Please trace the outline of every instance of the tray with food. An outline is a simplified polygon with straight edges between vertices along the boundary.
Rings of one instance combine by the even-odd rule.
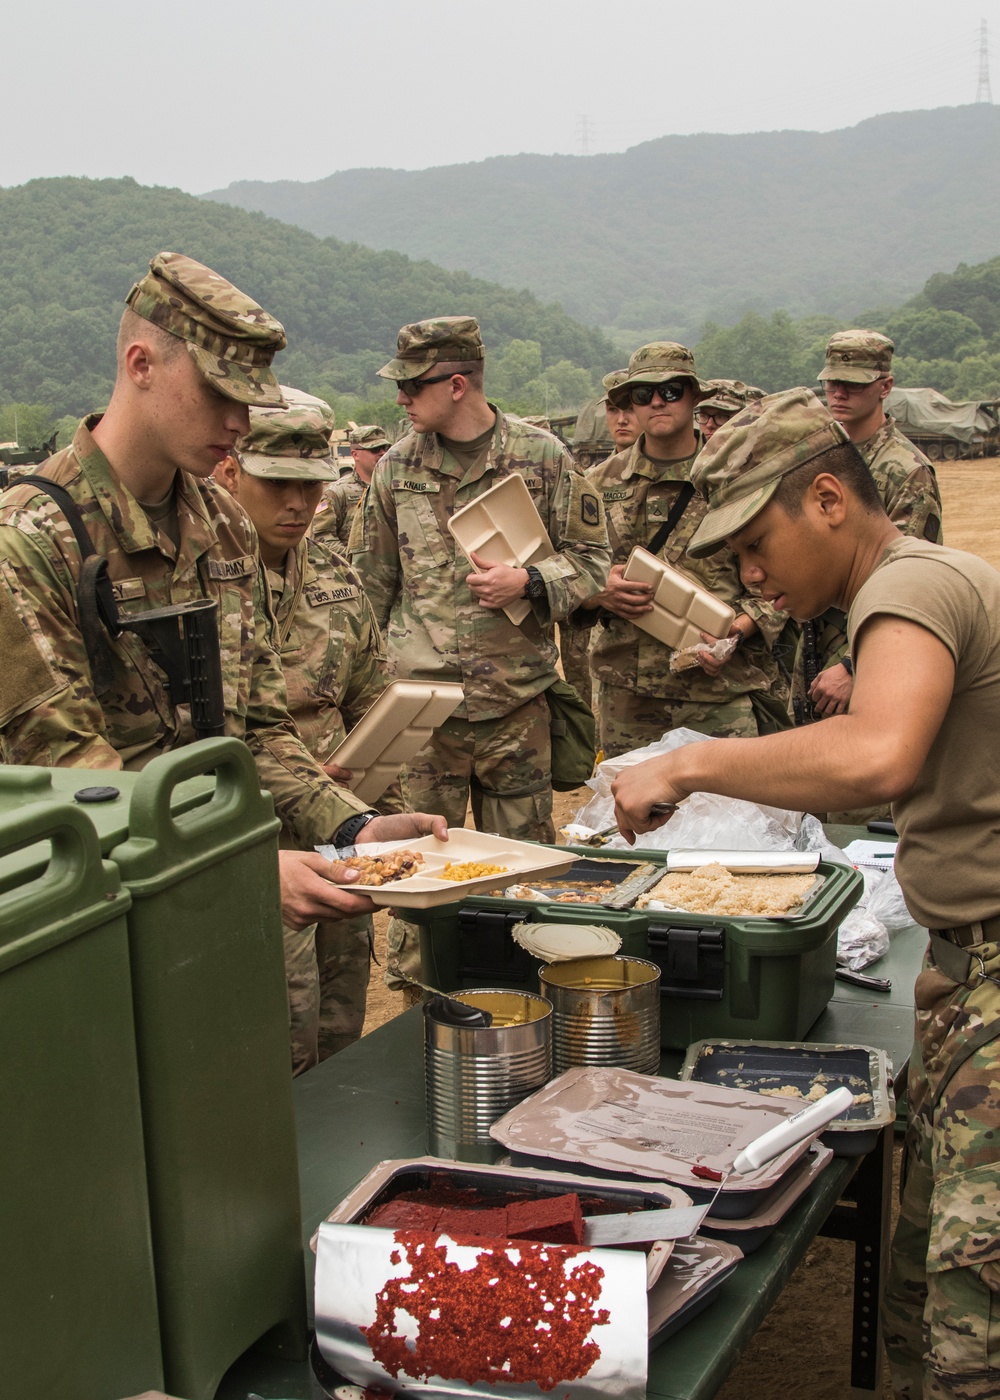
[[[355,846],[344,852],[331,847],[318,848],[323,855],[362,872],[357,882],[343,882],[343,887],[361,891],[378,904],[421,909],[457,902],[466,896],[504,886],[514,878],[524,881],[561,875],[570,869],[577,856],[561,849],[523,842],[463,828],[452,828],[446,842],[431,835],[410,840]]]
[[[720,918],[787,920],[801,919],[807,915],[809,903],[822,889],[825,877],[815,872],[789,873],[775,871],[733,872],[718,862],[709,862],[692,869],[670,871],[637,898],[636,907],[652,911],[690,913]]]
[[[451,517],[447,527],[468,557],[475,553],[491,562],[522,568],[550,557],[555,551],[523,477],[514,472]],[[531,614],[531,603],[526,599],[517,599],[502,609],[513,623],[519,624]]]
[[[396,1229],[403,1228],[454,1231],[473,1236],[535,1239],[550,1243],[585,1243],[578,1227],[580,1218],[639,1213],[689,1206],[692,1198],[680,1188],[660,1183],[632,1183],[508,1166],[454,1163],[431,1157],[381,1161],[327,1217],[328,1222]],[[647,1288],[655,1285],[676,1243],[671,1239],[609,1247],[642,1248],[647,1256]],[[315,1251],[316,1234],[310,1243]]]
[[[365,802],[375,803],[399,774],[400,768],[422,750],[437,728],[452,714],[464,697],[463,687],[455,683],[393,680],[327,759],[353,772],[346,786]]]
[[[860,1156],[874,1148],[880,1130],[895,1121],[896,1112],[890,1064],[885,1052],[872,1046],[740,1039],[704,1039],[689,1047],[680,1076],[684,1080],[723,1085],[804,1106],[843,1085],[854,1094],[854,1105],[823,1132],[822,1139],[838,1156]]]
[[[543,903],[590,905],[613,909],[625,909],[631,907],[642,892],[649,889],[662,877],[663,869],[660,863],[619,861],[595,857],[579,858],[567,876],[534,879],[530,884],[523,881],[508,886],[503,892],[503,898]]]

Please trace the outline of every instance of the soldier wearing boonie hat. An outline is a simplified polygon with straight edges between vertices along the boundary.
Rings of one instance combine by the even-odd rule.
[[[655,342],[639,348],[631,357],[623,377],[607,389],[612,404],[629,403],[641,433],[632,445],[592,468],[587,478],[602,491],[614,555],[607,588],[577,615],[578,624],[598,625],[591,650],[591,667],[598,684],[601,746],[611,757],[659,739],[665,730],[684,726],[718,736],[759,732],[754,707],[761,707],[778,674],[770,648],[784,624],[769,606],[746,592],[731,558],[700,563],[689,558],[687,545],[705,510],[691,483],[691,474],[701,442],[694,425],[694,406],[705,391],[689,348],[674,342]],[[634,623],[652,609],[652,587],[624,578],[624,569],[634,548],[640,547],[685,570],[737,611],[738,650],[722,663],[704,653],[692,668],[675,673],[671,668],[672,651]]]
[[[470,799],[477,826],[515,839],[553,840],[551,718],[545,691],[558,680],[554,626],[605,583],[609,555],[603,509],[558,438],[502,412],[485,397],[483,344],[478,323],[472,316],[448,316],[412,323],[399,330],[396,355],[378,373],[397,382],[397,403],[405,409],[411,428],[381,458],[354,518],[350,553],[386,634],[390,668],[397,677],[461,683],[465,699],[408,769],[403,786],[413,805],[428,805],[462,827]],[[550,538],[554,553],[525,569],[494,563],[475,553],[468,561],[448,527],[453,515],[513,474],[520,477]],[[418,968],[417,929],[396,920],[390,926],[389,981],[397,967],[404,980]],[[508,607],[522,619],[516,624],[503,609]]]
[[[870,469],[891,520],[905,533],[941,543],[942,503],[932,463],[901,431],[885,407],[893,386],[892,365],[894,342],[881,333],[863,328],[836,332],[828,342],[824,365],[818,377],[824,384],[827,406],[833,418],[840,423]],[[847,644],[845,615],[837,608],[805,624],[792,672],[791,694],[792,712],[799,724],[846,711],[853,688]]]
[[[356,574],[328,540],[319,540],[307,533],[324,485],[337,479],[337,468],[329,452],[334,413],[324,401],[281,385],[289,409],[251,409],[249,430],[215,475],[246,511],[258,534],[288,697],[288,708],[300,737],[317,763],[324,764],[385,687],[384,651],[378,627]],[[370,915],[283,930],[289,1003],[293,1073],[299,1073],[361,1037],[369,976]],[[398,781],[379,802],[380,811],[397,812],[403,809]]]
[[[857,682],[850,709],[822,724],[756,741],[693,745],[625,770],[613,786],[619,825],[629,839],[656,826],[652,804],[676,805],[695,791],[800,811],[848,810],[889,801],[900,837],[894,867],[911,917],[932,935],[916,990],[915,1046],[907,1086],[908,1117],[899,1219],[883,1308],[884,1334],[895,1395],[950,1400],[1000,1396],[1000,1359],[991,1344],[1000,1274],[1000,1212],[996,1185],[1000,1168],[1000,889],[1000,747],[992,740],[1000,723],[1000,574],[975,556],[902,534],[888,518],[875,483],[843,429],[807,390],[800,388],[754,403],[718,431],[694,469],[709,506],[694,549],[705,552],[734,537],[746,578],[801,619],[834,607],[845,610]]]
[[[119,329],[115,385],[106,411],[83,419],[70,447],[54,455],[35,474],[69,493],[69,510],[107,565],[118,608],[127,615],[210,597],[217,600],[226,733],[245,740],[256,761],[262,787],[274,794],[288,839],[301,849],[281,853],[282,901],[290,922],[362,911],[366,904],[331,884],[328,867],[311,849],[368,820],[366,805],[334,783],[306,750],[291,724],[279,658],[270,643],[271,621],[259,596],[259,558],[255,534],[239,506],[209,478],[249,426],[249,406],[284,403],[270,364],[285,339],[282,326],[258,304],[209,268],[177,253],[163,252],[129,293]],[[0,755],[4,762],[66,767],[139,768],[160,753],[194,741],[189,708],[135,634],[89,629],[82,547],[63,506],[41,486],[21,483],[4,494],[0,506],[0,550],[7,570],[0,584],[0,632],[5,654],[5,680],[0,702]],[[403,837],[432,829],[428,817],[390,834]],[[377,822],[360,840],[381,840]]]
[[[325,491],[315,518],[313,533],[318,536],[330,536],[330,543],[336,542],[335,547],[347,552],[355,509],[372,477],[373,468],[392,444],[384,428],[376,424],[352,425],[347,437],[351,452],[351,469],[339,474],[338,479]]]

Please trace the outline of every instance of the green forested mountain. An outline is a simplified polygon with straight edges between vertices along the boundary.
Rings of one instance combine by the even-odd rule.
[[[667,329],[690,344],[707,318],[724,324],[783,306],[796,318],[814,313],[850,317],[859,306],[900,303],[938,269],[992,256],[1000,240],[1000,107],[977,105],[878,116],[843,131],[668,136],[618,154],[583,157],[520,155],[422,171],[349,170],[313,183],[243,181],[205,197],[262,211],[311,230],[402,252],[557,298],[572,315],[610,327]]]
[[[46,404],[55,415],[83,413],[105,402],[113,382],[115,333],[125,294],[158,249],[180,250],[212,266],[252,295],[285,324],[290,346],[274,362],[279,378],[327,397],[349,396],[347,408],[387,394],[373,374],[393,351],[401,324],[428,316],[467,313],[480,317],[495,382],[503,390],[533,377],[532,399],[555,407],[580,401],[615,360],[615,352],[601,333],[573,321],[556,305],[544,305],[532,295],[389,253],[318,237],[261,215],[206,202],[174,189],[142,187],[133,180],[44,179],[0,192],[0,404]]]

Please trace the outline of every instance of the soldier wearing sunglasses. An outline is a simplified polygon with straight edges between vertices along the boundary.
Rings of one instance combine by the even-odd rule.
[[[601,745],[609,757],[658,740],[664,731],[685,726],[713,736],[754,736],[759,732],[752,695],[761,709],[769,708],[768,695],[778,676],[770,648],[786,619],[742,586],[734,558],[727,553],[704,560],[689,559],[686,547],[707,509],[689,481],[701,440],[694,425],[694,408],[704,394],[690,350],[669,341],[643,346],[631,356],[627,377],[609,393],[612,401],[631,403],[641,433],[635,444],[592,469],[587,479],[602,492],[614,563],[605,590],[584,604],[585,613],[599,623],[590,662],[597,685]],[[740,645],[725,663],[705,655],[699,665],[675,675],[670,671],[671,650],[633,624],[652,608],[650,587],[624,580],[623,569],[636,544],[688,572],[738,612],[732,631]]]

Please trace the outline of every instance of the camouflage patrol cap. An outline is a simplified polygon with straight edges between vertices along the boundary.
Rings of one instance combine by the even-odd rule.
[[[429,319],[402,327],[397,338],[397,355],[377,372],[380,377],[396,380],[420,377],[435,364],[483,360],[485,353],[478,321],[472,316],[452,316]]]
[[[821,380],[833,379],[851,383],[868,384],[890,373],[894,343],[890,338],[877,332],[863,329],[852,329],[835,333],[828,342],[825,363],[817,378]]]
[[[339,467],[330,455],[330,436],[333,429],[334,411],[323,401],[304,394],[300,397],[314,401],[296,403],[284,409],[250,408],[250,431],[236,443],[236,458],[245,471],[256,477],[331,482],[339,477]],[[300,391],[288,390],[282,385],[283,393],[297,395]]]
[[[276,378],[270,367],[275,353],[288,343],[282,325],[221,275],[186,255],[161,251],[151,260],[149,273],[132,287],[125,302],[138,315],[184,341],[198,369],[220,393],[241,403],[279,407],[284,404]]]
[[[686,347],[676,342],[654,342],[641,347],[631,355],[625,377],[607,393],[613,403],[627,397],[626,391],[632,384],[643,383],[659,384],[677,378],[685,378],[691,380],[697,399],[703,388],[698,377],[692,352]]]
[[[769,503],[783,477],[829,449],[849,441],[847,434],[810,389],[798,388],[756,399],[716,431],[695,460],[690,476],[695,486],[708,501],[708,510],[687,548],[695,559],[716,553],[726,539],[740,531]]]
[[[708,397],[701,399],[698,405],[700,409],[712,409],[733,414],[742,410],[749,402],[764,397],[764,391],[738,380],[713,379],[703,382],[703,389],[708,392]]]
[[[609,373],[603,377],[602,382],[605,393],[605,400],[609,399],[612,391],[624,383],[628,377],[628,373],[627,369],[621,369]]]
[[[351,446],[355,446],[374,451],[383,448],[388,449],[392,444],[385,431],[381,426],[374,424],[358,425],[351,428],[348,434],[348,441]]]

